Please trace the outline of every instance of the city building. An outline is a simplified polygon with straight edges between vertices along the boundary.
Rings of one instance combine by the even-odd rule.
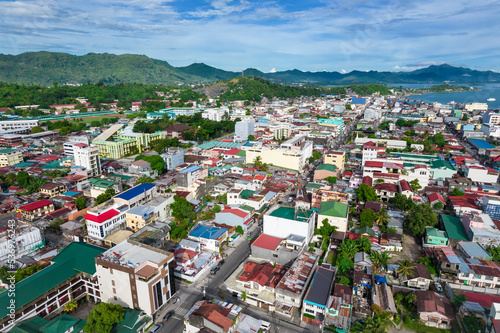
[[[334,165],[341,171],[339,172],[343,172],[345,163],[345,159],[346,153],[343,151],[337,151],[331,150],[327,152],[327,153],[323,155],[324,159],[323,163],[328,164]]]
[[[338,232],[346,232],[348,225],[348,210],[349,206],[345,203],[338,202],[334,201],[322,201],[321,206],[318,216],[317,228],[321,228],[325,219],[326,219],[331,226],[335,226]]]
[[[98,256],[95,260],[95,265],[100,287],[101,300],[131,308],[140,309],[150,316],[157,312],[172,296],[176,291],[174,276],[174,255],[169,252],[128,239],[120,243]]]
[[[23,162],[23,158],[21,150],[13,149],[0,149],[0,167],[12,166],[13,165]]]
[[[246,141],[248,140],[248,136],[256,134],[255,133],[255,122],[253,121],[239,121],[235,123],[235,135],[234,140],[239,141]]]
[[[165,167],[168,170],[174,170],[179,166],[183,164],[184,164],[184,150],[181,148],[179,148],[169,147],[166,152],[160,155],[164,160],[166,164]]]
[[[231,226],[242,226],[245,231],[248,228],[251,221],[251,211],[246,210],[239,208],[226,206],[221,212],[217,213],[215,219],[217,224],[225,224]]]
[[[484,197],[482,202],[484,209],[484,213],[488,214],[492,219],[496,220],[500,220],[500,200],[494,198],[488,197]]]
[[[202,250],[205,249],[221,253],[221,247],[228,237],[229,235],[229,230],[226,228],[221,228],[207,225],[199,223],[195,228],[190,231],[187,238],[199,242]]]
[[[157,196],[157,190],[154,184],[147,183],[143,183],[136,186],[117,195],[113,198],[114,202],[126,205],[132,208],[140,204],[144,204],[152,199]]]
[[[88,210],[85,216],[87,231],[89,237],[95,240],[101,241],[110,234],[122,224],[126,222],[125,214],[129,209],[128,205],[121,203],[113,203],[111,200],[98,206]]]
[[[49,183],[42,185],[40,188],[40,193],[46,195],[50,198],[61,194],[67,191],[67,189],[65,185],[60,183]]]
[[[316,222],[316,214],[314,211],[305,209],[285,207],[277,205],[275,205],[264,214],[263,221],[263,233],[269,235],[280,238],[286,238],[291,234],[305,237],[306,243],[308,243],[313,235]]]
[[[84,167],[88,171],[89,177],[97,177],[102,173],[98,147],[94,145],[88,146],[82,143],[74,145],[74,153],[75,165]]]
[[[154,207],[142,205],[139,205],[133,208],[132,208],[125,213],[126,224],[128,228],[135,232],[141,229],[145,226],[153,222],[158,220],[158,214]]]
[[[208,169],[195,165],[191,165],[186,168],[182,170],[177,173],[177,182],[178,186],[187,187],[193,185],[195,181],[199,179],[203,179],[208,176]]]
[[[229,111],[228,109],[220,108],[207,108],[209,109],[205,109],[202,113],[202,118],[207,119],[214,121],[220,122],[222,119],[225,113]]]
[[[21,120],[4,120],[0,121],[0,131],[15,129],[30,129],[36,126],[39,126],[39,120],[28,120],[25,119]]]
[[[301,313],[301,320],[310,324],[318,326],[323,324],[325,319],[327,306],[328,306],[330,295],[332,291],[336,273],[334,270],[321,267],[317,267],[315,274],[304,298]]]
[[[12,303],[12,294],[7,291],[0,293],[0,325],[0,331],[7,332],[17,323],[26,319],[37,316],[43,318],[51,317],[56,313],[61,312],[66,304],[72,300],[77,301],[87,296],[94,303],[100,301],[99,285],[96,274],[95,257],[103,253],[105,249],[82,242],[72,242],[58,253],[51,261],[51,265],[15,284],[15,303]],[[10,314],[15,315],[15,320],[11,319]]]
[[[36,219],[40,218],[54,211],[54,204],[50,201],[43,199],[44,200],[39,200],[19,207],[18,210],[24,220],[28,221],[32,221]]]
[[[45,244],[45,241],[41,232],[38,228],[22,224],[16,224],[13,229],[14,233],[9,232],[10,228],[5,228],[0,231],[0,264],[5,267],[9,262],[20,258],[43,248]],[[7,280],[2,282],[7,283]]]
[[[74,136],[67,139],[70,141],[65,142],[63,145],[64,150],[64,154],[67,156],[74,156],[74,149],[75,145],[84,144],[83,148],[84,147],[89,145],[89,140],[87,136]]]

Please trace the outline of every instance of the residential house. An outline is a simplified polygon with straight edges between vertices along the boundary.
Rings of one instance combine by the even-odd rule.
[[[264,214],[263,221],[263,233],[269,235],[280,238],[286,238],[291,234],[305,237],[306,243],[310,241],[314,233],[314,229],[316,224],[316,213],[311,210],[297,208],[297,209],[275,205]]]
[[[20,217],[27,221],[31,222],[44,216],[54,211],[54,204],[50,201],[43,199],[44,200],[39,200],[19,207],[18,210],[20,213]]]
[[[407,276],[401,278],[401,281],[405,286],[424,290],[428,290],[431,282],[433,281],[428,269],[426,265],[418,263],[413,263],[414,267],[413,271]]]
[[[135,232],[141,229],[145,226],[149,224],[158,220],[158,214],[154,207],[142,205],[139,205],[129,210],[125,214],[126,226],[134,232]]]
[[[243,318],[242,313],[242,308],[234,304],[229,303],[216,300],[208,301],[202,300],[195,303],[193,307],[187,313],[184,320],[184,332],[187,333],[209,332],[226,333],[240,332],[236,329],[238,323],[240,323],[240,318]]]
[[[318,216],[317,228],[321,228],[325,219],[328,220],[329,225],[335,226],[337,231],[343,232],[347,232],[348,222],[348,204],[334,201],[322,201],[321,206]]]
[[[324,324],[327,307],[329,304],[330,297],[335,279],[336,271],[322,267],[317,267],[315,274],[304,298],[301,313],[301,320],[310,324],[318,326]]]
[[[329,325],[334,326],[338,330],[348,332],[350,331],[351,321],[351,315],[353,299],[353,292],[350,286],[343,285],[339,284],[335,284],[333,294],[329,299],[329,303],[327,307],[325,318],[325,325]]]
[[[446,297],[431,291],[416,291],[415,293],[417,297],[417,312],[420,318],[424,323],[425,325],[442,329],[451,329],[451,322],[455,320],[455,315],[452,308],[451,303]]]
[[[338,169],[335,165],[331,164],[320,164],[316,169],[314,173],[314,181],[318,180],[322,180],[327,178],[330,177],[334,177],[339,178],[340,176],[340,169]]]
[[[229,230],[226,228],[221,228],[207,225],[199,223],[195,228],[190,231],[188,235],[188,239],[198,241],[201,246],[201,250],[206,249],[217,252],[221,253],[221,248],[224,243],[229,236]]]
[[[226,206],[222,211],[216,214],[216,224],[226,224],[232,226],[241,226],[245,230],[247,229],[251,221],[251,213],[248,211],[237,207],[231,208],[233,207]]]
[[[432,245],[440,246],[444,246],[448,245],[448,238],[446,232],[432,227],[426,229],[425,244],[427,246],[434,246]]]

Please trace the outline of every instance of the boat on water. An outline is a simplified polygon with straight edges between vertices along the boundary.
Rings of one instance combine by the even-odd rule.
[[[496,99],[494,98],[488,98],[487,101],[490,102],[496,101]]]

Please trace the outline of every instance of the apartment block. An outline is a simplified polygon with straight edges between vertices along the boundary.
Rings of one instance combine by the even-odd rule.
[[[20,150],[12,149],[0,149],[0,167],[11,166],[21,162],[23,162],[22,152]]]

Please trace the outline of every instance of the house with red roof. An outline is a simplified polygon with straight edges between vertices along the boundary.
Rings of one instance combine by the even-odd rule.
[[[449,196],[450,203],[454,210],[456,215],[460,217],[467,213],[482,213],[482,209],[477,205],[475,200],[469,197],[461,196]]]
[[[290,243],[281,238],[265,234],[261,234],[251,245],[251,255],[256,258],[265,259],[271,262],[275,262],[281,265],[286,265],[291,263],[299,255],[297,250],[302,249],[305,239],[306,238],[294,235],[291,236]],[[292,244],[295,240],[296,245],[292,245]]]
[[[185,320],[185,332],[232,332],[235,326],[234,323],[239,323],[242,312],[242,308],[237,306],[236,304],[224,303],[218,300],[212,301],[206,301],[202,300],[195,303],[189,312],[189,316]],[[244,332],[252,332],[257,330],[253,329]]]
[[[44,200],[39,200],[19,207],[18,210],[20,217],[26,220],[31,221],[42,217],[54,211],[54,205],[51,201],[43,199]]]
[[[441,194],[437,193],[432,193],[428,195],[428,198],[431,205],[433,207],[439,202],[441,202],[443,205],[444,207],[446,204],[446,202],[444,198]]]
[[[87,211],[85,218],[88,236],[95,241],[102,241],[105,237],[109,235],[112,230],[126,222],[126,213],[129,209],[129,206],[121,203],[111,203],[106,202]]]
[[[413,192],[410,185],[409,184],[405,179],[401,179],[399,183],[399,190],[401,194],[405,196],[410,198],[413,197]]]
[[[384,202],[386,202],[390,199],[395,197],[396,193],[399,193],[399,189],[397,184],[385,183],[379,183],[381,184],[376,184],[373,188],[379,198],[380,199]]]

